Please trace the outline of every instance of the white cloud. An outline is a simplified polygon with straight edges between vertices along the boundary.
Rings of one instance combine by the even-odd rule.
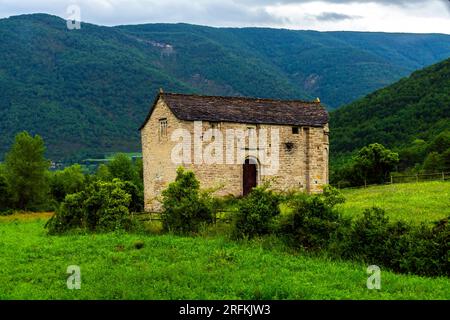
[[[235,0],[228,1],[220,0],[49,0],[0,0],[0,17],[28,13],[43,12],[65,17],[67,5],[76,4],[80,6],[83,21],[104,25],[109,25],[166,22],[182,22],[215,26],[247,26],[278,27],[295,29],[332,30],[379,31],[394,32],[429,32],[450,33],[450,0],[399,0],[395,1],[381,0]]]

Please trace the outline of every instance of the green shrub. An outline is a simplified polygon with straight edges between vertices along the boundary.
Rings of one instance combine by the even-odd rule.
[[[71,229],[79,228],[92,231],[129,230],[132,226],[131,216],[129,210],[129,206],[132,196],[125,191],[125,183],[115,178],[112,182],[96,181],[91,184],[83,191],[78,193],[67,195],[52,218],[48,222],[46,226],[51,234],[61,233]]]
[[[268,185],[262,185],[252,189],[248,195],[238,201],[237,206],[238,210],[235,217],[233,232],[234,237],[239,238],[247,237],[250,238],[256,236],[268,234],[273,230],[273,218],[278,216],[280,213],[279,203],[280,204],[281,197],[271,190],[270,190]]]
[[[369,264],[373,264],[385,267],[397,272],[418,274],[428,276],[449,275],[450,271],[449,255],[450,229],[448,218],[440,221],[433,226],[425,224],[418,226],[411,226],[404,222],[390,222],[383,209],[378,208],[366,209],[364,215],[354,221],[348,234],[340,243],[335,244],[334,249],[340,248],[332,253],[343,258],[363,261]]]
[[[364,210],[363,215],[355,220],[352,225],[351,230],[348,235],[345,251],[342,253],[344,257],[363,260],[373,264],[381,264],[381,260],[385,253],[386,246],[385,244],[389,237],[389,220],[383,209],[375,207],[373,208]]]
[[[64,200],[57,209],[54,216],[47,222],[46,227],[49,231],[50,234],[59,234],[67,231],[72,229],[83,228],[86,226],[84,225],[86,214],[84,208],[85,194],[83,191],[78,193],[72,194],[67,195]]]
[[[309,250],[315,250],[326,249],[331,241],[339,237],[340,233],[344,232],[343,229],[348,225],[348,221],[342,218],[333,208],[336,199],[333,199],[338,195],[333,192],[333,196],[331,197],[317,195],[309,196],[305,194],[300,194],[290,199],[289,204],[292,210],[281,222],[280,228],[280,232],[285,239],[293,246]]]
[[[445,218],[437,222],[432,226],[424,224],[414,228],[408,233],[404,234],[400,241],[397,257],[392,268],[396,271],[407,273],[413,273],[426,276],[437,276],[441,275],[450,276],[450,231],[449,218]]]
[[[175,181],[171,183],[162,193],[162,198],[163,211],[161,216],[163,224],[164,231],[169,231],[180,234],[198,232],[200,225],[211,223],[213,219],[212,211],[210,205],[210,200],[208,195],[200,192],[200,184],[192,171],[185,171],[181,166],[177,171],[177,175]]]
[[[128,207],[132,198],[125,190],[125,183],[117,178],[110,182],[97,181],[91,184],[85,191],[86,197],[84,203],[84,207],[87,214],[86,221],[88,229],[93,230],[99,229],[107,231],[118,229],[123,229],[130,225],[130,213]]]
[[[322,197],[324,200],[325,204],[331,208],[338,204],[341,204],[345,202],[345,198],[342,193],[338,189],[333,187],[329,185],[327,185],[323,190]]]
[[[403,238],[412,232],[413,227],[402,221],[391,223],[382,208],[374,207],[364,211],[362,216],[353,221],[352,225],[345,239],[342,240],[339,255],[344,258],[363,261],[367,263],[387,267],[393,270],[399,271],[399,260],[404,256],[404,246],[401,245]]]

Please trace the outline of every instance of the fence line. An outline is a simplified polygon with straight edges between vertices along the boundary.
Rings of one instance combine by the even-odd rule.
[[[419,182],[432,181],[445,181],[450,180],[450,172],[440,172],[438,173],[426,173],[422,174],[406,175],[399,175],[391,174],[390,178],[390,182],[391,184],[398,183]]]
[[[365,188],[374,186],[387,185],[402,183],[416,183],[432,181],[450,181],[450,171],[446,172],[430,173],[424,173],[407,175],[391,174],[390,177],[390,181],[384,183],[376,184],[367,184],[359,186],[345,187],[347,186],[341,186],[341,183],[333,184],[333,186],[339,189],[354,189]]]

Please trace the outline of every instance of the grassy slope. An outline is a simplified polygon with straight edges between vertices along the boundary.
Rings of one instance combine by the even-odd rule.
[[[0,217],[0,299],[447,299],[450,295],[450,280],[446,278],[426,278],[382,272],[382,289],[378,291],[366,289],[367,276],[364,265],[345,262],[334,262],[319,258],[283,253],[276,244],[273,249],[270,241],[243,243],[230,242],[223,239],[189,238],[170,236],[149,236],[126,234],[111,234],[72,236],[47,236],[43,228],[47,214],[41,219],[29,219],[30,216],[18,215],[11,217]],[[66,267],[73,264],[79,265],[81,269],[82,285],[81,290],[66,290]],[[142,250],[134,249],[133,242],[139,239],[146,243]]]
[[[450,182],[436,182],[424,182],[418,183],[398,184],[357,189],[344,189],[343,192],[346,199],[346,203],[339,206],[343,213],[349,215],[360,215],[365,208],[369,208],[373,206],[378,206],[385,209],[388,215],[393,219],[401,219],[415,222],[428,221],[433,221],[450,216]]]

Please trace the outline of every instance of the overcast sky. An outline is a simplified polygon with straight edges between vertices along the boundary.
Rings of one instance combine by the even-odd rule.
[[[181,22],[213,26],[224,26],[241,27],[250,26],[318,30],[322,31],[341,30],[434,33],[450,33],[450,0],[324,0],[320,1],[312,0],[162,0],[153,0],[0,0],[0,17],[29,13],[44,12],[68,18],[67,7],[72,4],[78,5],[81,10],[81,21],[104,25],[109,25],[167,22],[172,23]]]

